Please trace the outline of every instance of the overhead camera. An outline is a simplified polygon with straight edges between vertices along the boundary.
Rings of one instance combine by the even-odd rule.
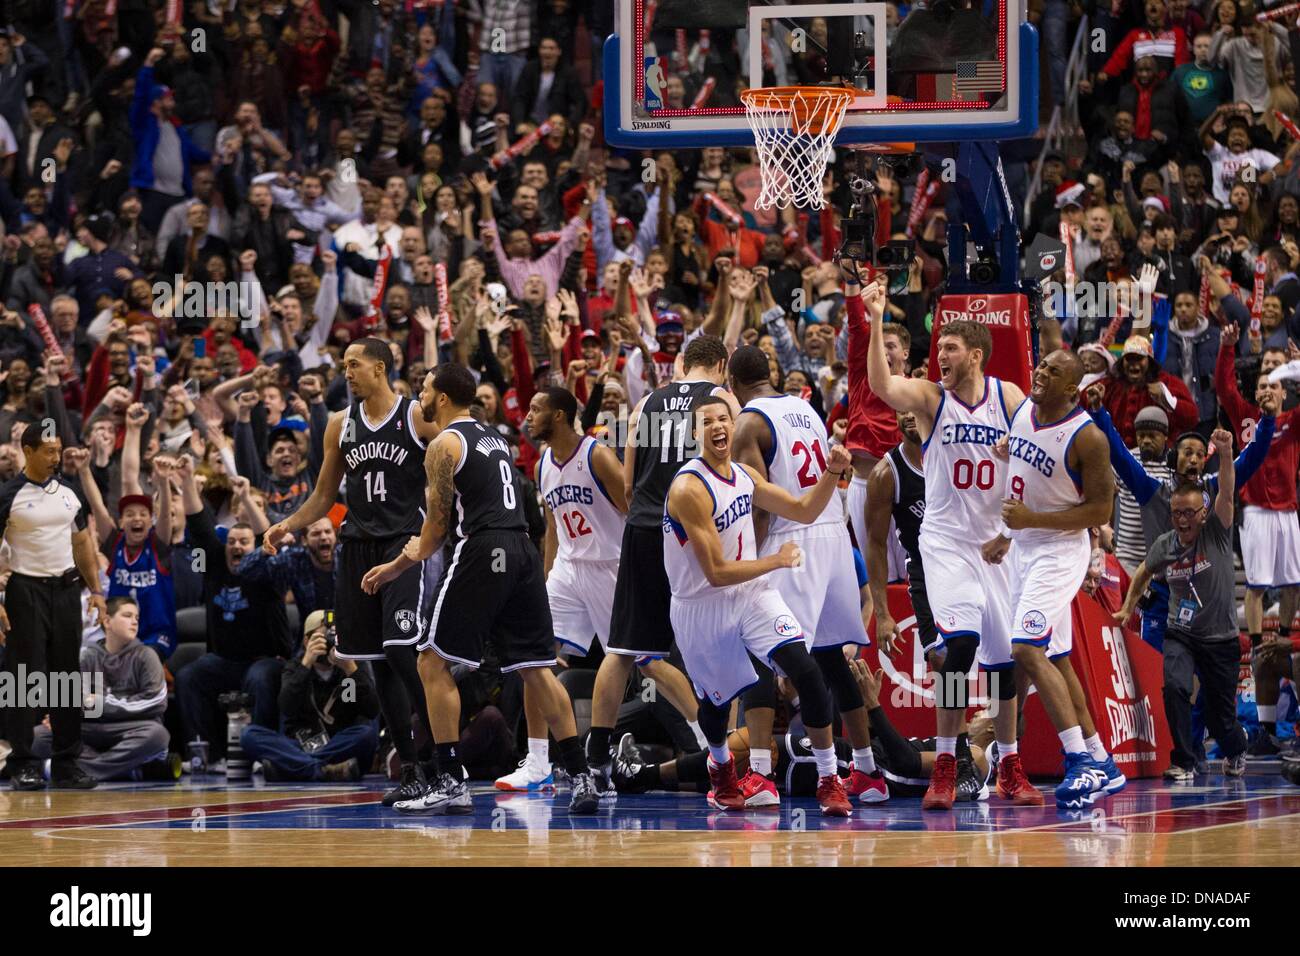
[[[990,255],[986,253],[980,256],[978,260],[970,265],[968,270],[969,280],[976,284],[992,284],[998,281],[1000,274],[1000,267],[998,262]]]
[[[893,240],[878,248],[875,253],[873,264],[878,269],[888,271],[909,269],[915,256],[915,242],[911,240]]]

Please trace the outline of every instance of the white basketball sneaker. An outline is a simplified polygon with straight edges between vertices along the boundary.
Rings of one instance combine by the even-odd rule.
[[[530,753],[520,762],[516,771],[499,778],[495,782],[496,789],[511,792],[553,791],[555,789],[554,778],[551,764],[539,761]]]

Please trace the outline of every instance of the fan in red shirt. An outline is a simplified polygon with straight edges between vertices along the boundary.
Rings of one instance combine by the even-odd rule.
[[[895,412],[871,390],[868,382],[867,361],[871,328],[859,293],[855,290],[845,301],[848,330],[848,423],[845,444],[853,456],[854,475],[848,490],[848,509],[853,532],[860,548],[866,545],[867,479],[878,461],[902,440]],[[892,322],[884,325],[885,347],[892,374],[905,376],[910,339],[906,329]],[[856,289],[855,280],[850,285]]]
[[[1180,378],[1161,371],[1155,361],[1150,340],[1141,335],[1131,335],[1125,343],[1121,359],[1105,379],[1103,403],[1128,447],[1137,446],[1135,427],[1137,413],[1146,407],[1154,405],[1163,409],[1169,417],[1171,436],[1178,436],[1195,428],[1199,420],[1198,408],[1186,385]]]
[[[1255,404],[1246,401],[1239,391],[1234,365],[1234,351],[1240,333],[1236,324],[1224,326],[1215,372],[1216,397],[1242,445],[1247,444],[1250,430],[1262,415],[1261,405],[1278,417],[1268,454],[1258,471],[1238,490],[1244,506],[1240,538],[1247,585],[1245,604],[1246,626],[1253,646],[1261,646],[1265,590],[1281,589],[1278,638],[1290,643],[1290,629],[1300,596],[1300,526],[1297,522],[1297,473],[1300,468],[1300,407],[1280,412],[1285,394],[1283,383],[1268,383],[1269,368],[1261,368],[1255,379]],[[1261,724],[1266,720],[1264,708],[1276,706],[1277,681],[1261,671],[1266,655],[1253,655]],[[1253,751],[1254,756],[1270,755]]]

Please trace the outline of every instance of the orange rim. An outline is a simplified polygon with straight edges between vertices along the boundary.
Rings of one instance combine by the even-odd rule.
[[[739,96],[748,110],[780,110],[791,114],[792,126],[812,135],[821,134],[833,118],[836,126],[842,120],[844,109],[861,92],[851,88],[828,86],[784,86],[786,87],[753,88],[742,91]]]

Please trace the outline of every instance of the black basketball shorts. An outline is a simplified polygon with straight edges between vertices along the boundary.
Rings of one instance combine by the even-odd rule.
[[[645,528],[625,525],[614,597],[608,652],[630,656],[666,657],[672,649],[674,638],[670,617],[671,591],[664,564],[663,528]]]
[[[555,639],[540,553],[523,531],[493,531],[477,533],[455,544],[438,585],[427,631],[418,649],[431,649],[446,660],[477,668],[481,664],[484,642],[493,641],[503,672],[555,665]]]
[[[935,646],[940,638],[935,624],[926,589],[926,584],[923,572],[913,573],[918,570],[915,562],[909,562],[909,573],[908,590],[916,621],[916,631],[922,649],[927,652]]]
[[[414,645],[422,638],[422,625],[432,596],[424,585],[424,569],[422,565],[414,566],[383,586],[376,595],[366,594],[361,588],[361,581],[368,571],[397,557],[411,536],[405,535],[400,537],[368,540],[344,539],[339,554],[335,588],[335,622],[337,634],[337,657],[350,660],[383,660],[385,646]]]

